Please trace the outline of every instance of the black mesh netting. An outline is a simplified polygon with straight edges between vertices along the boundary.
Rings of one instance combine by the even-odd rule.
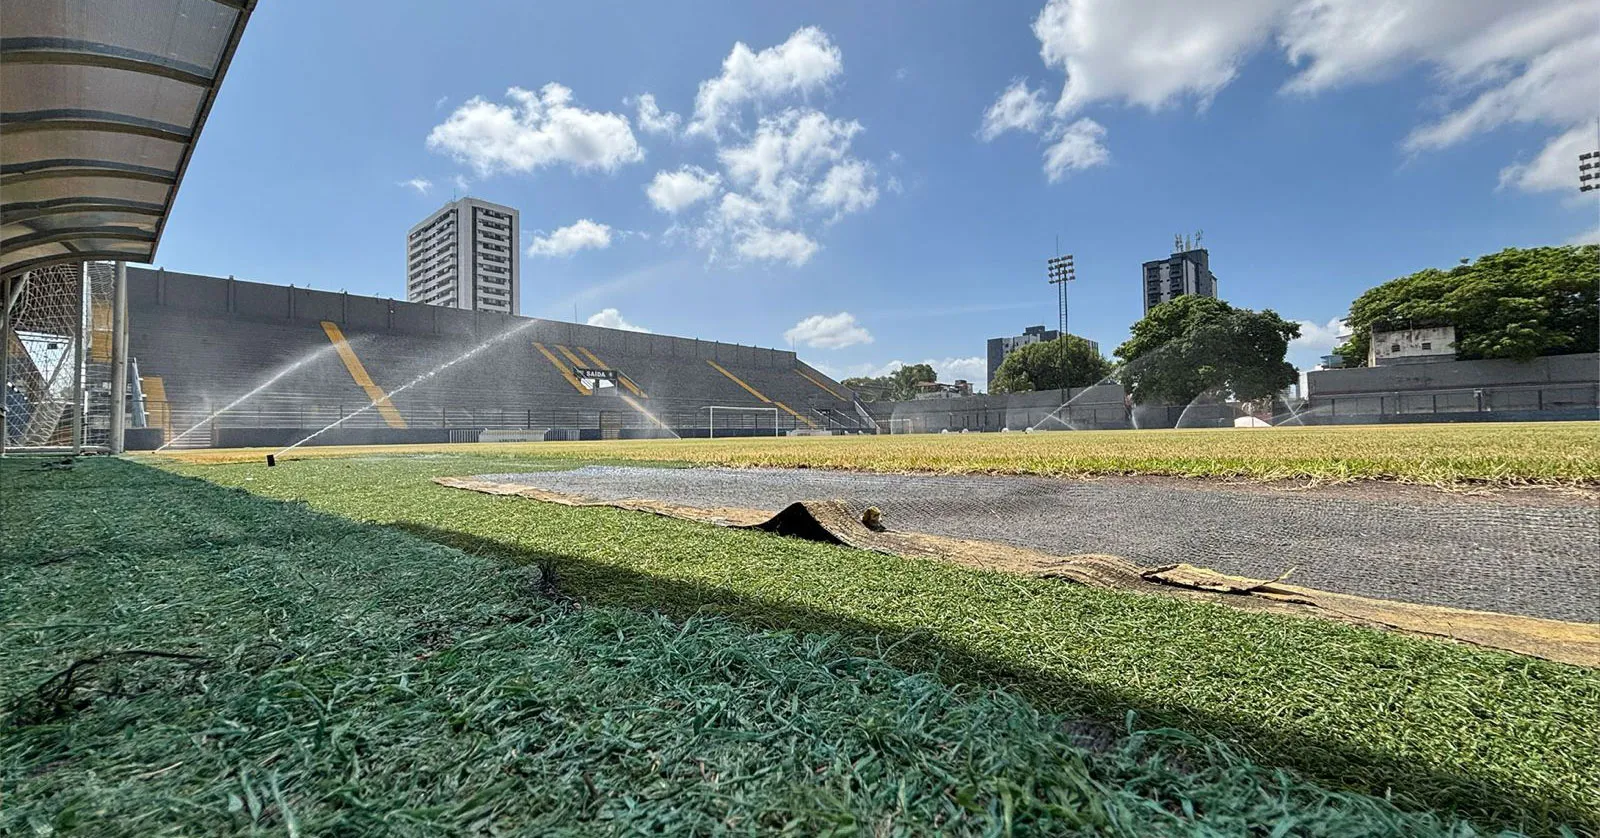
[[[1073,481],[1015,477],[882,475],[797,470],[588,467],[570,471],[491,475],[480,478],[607,500],[646,498],[699,507],[724,506],[776,510],[795,500],[842,499],[855,513],[876,505],[889,528],[1015,544],[1057,554],[1106,553],[1146,566],[1185,562],[1236,575],[1271,579],[1291,570],[1290,583],[1368,597],[1586,622],[1600,621],[1600,507],[1587,497],[1511,491],[1479,498],[1418,487],[1380,486],[1298,491],[1200,481],[1148,480]]]

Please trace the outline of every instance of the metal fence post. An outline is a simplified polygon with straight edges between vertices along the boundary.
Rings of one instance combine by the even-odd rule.
[[[73,456],[81,456],[84,430],[84,382],[86,361],[85,354],[86,323],[89,312],[89,278],[88,263],[84,262],[80,264],[80,293],[76,332],[73,343],[73,355],[74,371],[73,394],[72,449]]]
[[[112,336],[112,367],[109,453],[114,454],[123,454],[127,412],[127,380],[128,334],[126,271],[126,263],[118,260],[115,264]]]

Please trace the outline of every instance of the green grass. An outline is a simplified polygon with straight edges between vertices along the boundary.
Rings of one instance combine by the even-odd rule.
[[[1301,677],[1272,689],[1271,714],[1336,698],[1335,712],[1377,723],[1373,743],[1417,729],[1420,715],[1466,729],[1455,739],[1485,762],[1520,767],[1527,779],[1513,792],[1486,770],[1474,809],[1539,830],[1575,818],[1593,777],[1573,767],[1592,756],[1595,680],[1591,673],[1413,641],[1051,586],[605,510],[569,510],[429,488],[422,475],[481,462],[337,462],[204,470],[207,478],[313,502],[291,505],[118,461],[87,461],[66,472],[15,460],[0,462],[0,702],[0,834],[589,834],[608,832],[850,834],[1479,835],[1469,824],[1326,788],[1250,759],[1250,752],[1283,755],[1281,744],[1230,746],[1208,736],[1148,727],[1158,714],[1126,714],[1164,689],[1175,704],[1227,701],[1243,716],[1260,699],[1262,655],[1234,642],[1295,646]],[[1055,704],[1094,695],[1122,724],[1098,727],[1006,691],[972,685],[970,660],[918,674],[885,659],[940,664],[933,641],[958,624],[981,658],[1029,636],[1042,656],[1013,662],[1061,670]],[[1226,629],[1219,654],[1144,663],[1126,657],[1124,630],[1155,631],[1139,651],[1144,657],[1188,628]],[[438,540],[505,537],[494,551],[553,562],[565,574],[564,591],[595,596],[577,604],[534,568],[446,548]],[[889,583],[865,608],[895,597],[910,616],[889,633],[869,635],[845,603]],[[766,622],[835,623],[844,633],[754,631],[707,611],[762,612]],[[1472,785],[1459,775],[1412,791],[1464,792]],[[683,619],[620,606],[626,599],[672,607]],[[1424,763],[1431,736],[1399,759]],[[1088,687],[1119,669],[1120,691]],[[50,678],[79,661],[72,684]],[[925,633],[899,630],[926,619]]]
[[[485,456],[579,457],[589,461],[643,460],[711,465],[831,468],[899,472],[1032,474],[1052,476],[1157,475],[1265,480],[1339,481],[1370,479],[1441,485],[1515,485],[1600,486],[1600,422],[1545,423],[1481,423],[1203,430],[1094,431],[1021,434],[915,435],[704,440],[651,440],[602,442],[407,446],[400,448],[302,448],[289,455],[296,458],[339,457],[357,453],[464,453]],[[182,452],[176,456],[195,462],[261,461],[267,450]]]
[[[831,632],[895,646],[888,660],[916,671],[936,667],[951,682],[1012,688],[1054,711],[1116,721],[1132,710],[1146,722],[1221,737],[1258,762],[1285,766],[1337,787],[1392,794],[1408,805],[1464,812],[1493,821],[1541,825],[1578,820],[1600,824],[1600,673],[1508,654],[1307,620],[1286,619],[1164,598],[1085,588],[716,528],[609,509],[576,509],[446,489],[427,482],[431,476],[566,466],[572,461],[435,457],[418,459],[314,460],[282,465],[184,466],[182,471],[271,497],[303,500],[321,511],[392,526],[479,554],[512,562],[552,562],[574,594],[601,605],[660,611],[677,620],[710,611],[759,627]]]

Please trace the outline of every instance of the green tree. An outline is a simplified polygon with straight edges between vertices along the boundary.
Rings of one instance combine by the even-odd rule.
[[[903,365],[887,375],[876,377],[855,377],[843,379],[841,383],[857,392],[861,399],[866,402],[889,400],[908,400],[914,398],[918,391],[917,384],[921,382],[932,382],[937,379],[932,366],[925,364]]]
[[[1106,378],[1110,371],[1110,363],[1084,339],[1076,336],[1067,336],[1050,341],[1030,344],[1009,353],[996,372],[995,379],[989,383],[989,392],[1007,393],[1091,386]]]
[[[1296,369],[1285,360],[1289,342],[1299,335],[1300,325],[1285,320],[1270,309],[1258,312],[1234,307],[1220,300],[1190,295],[1158,305],[1132,327],[1132,337],[1114,352],[1124,362],[1118,374],[1136,404],[1151,401],[1185,405],[1207,391],[1224,390],[1243,402],[1269,398],[1297,380]]]
[[[1372,329],[1379,331],[1449,325],[1456,328],[1456,354],[1463,359],[1503,358],[1526,360],[1543,355],[1600,351],[1600,245],[1526,248],[1510,248],[1446,270],[1428,268],[1369,289],[1353,302],[1347,322],[1353,333],[1351,340],[1336,349],[1350,367],[1366,365]]]
[[[889,376],[882,377],[854,377],[842,379],[841,383],[846,387],[854,391],[863,402],[874,402],[886,400],[892,397],[893,389],[893,382]]]
[[[917,383],[932,382],[937,380],[935,372],[929,364],[919,364],[903,365],[890,375],[894,385],[893,390],[893,398],[897,400],[908,400],[914,398],[918,392]]]

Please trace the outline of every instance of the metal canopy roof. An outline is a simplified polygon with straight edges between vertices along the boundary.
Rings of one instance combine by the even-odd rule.
[[[0,10],[0,277],[55,263],[94,260],[151,262],[183,174],[256,0],[5,0]]]

